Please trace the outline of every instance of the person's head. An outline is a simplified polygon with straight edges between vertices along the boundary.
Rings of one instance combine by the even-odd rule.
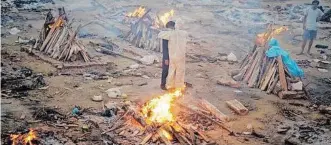
[[[170,21],[166,24],[166,28],[175,29],[175,22],[174,21]]]
[[[313,0],[312,3],[312,7],[313,9],[317,9],[318,5],[319,5],[319,1],[317,0]]]

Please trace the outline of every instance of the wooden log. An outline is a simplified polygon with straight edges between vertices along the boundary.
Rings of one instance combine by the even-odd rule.
[[[197,132],[202,138],[202,139],[208,143],[210,142],[210,140],[202,131],[196,130],[194,131]]]
[[[279,76],[277,73],[276,75],[273,82],[269,88],[268,86],[267,92],[268,94],[271,93],[272,89],[273,91],[275,87],[279,80]]]
[[[258,62],[258,63],[255,67],[251,77],[248,81],[248,87],[252,88],[253,87],[255,86],[259,72],[260,72],[260,65],[257,65],[261,62]]]
[[[272,58],[272,59],[268,61],[267,67],[264,71],[259,83],[260,83],[259,88],[261,89],[263,85],[263,83],[265,80],[267,76],[269,71],[270,71],[271,67],[273,67],[275,62],[275,59]]]
[[[226,126],[218,121],[215,120],[208,115],[200,112],[194,109],[190,108],[186,105],[179,104],[180,106],[189,110],[195,113],[205,117],[206,118],[215,123],[229,132],[229,133],[234,134],[234,132]],[[180,122],[177,123],[180,124]]]
[[[244,78],[243,82],[244,81],[246,83],[247,83],[252,74],[254,69],[257,64],[257,63],[259,60],[261,56],[261,52],[260,51],[261,49],[256,50],[258,51],[258,53],[256,57],[255,57],[253,62]]]
[[[152,138],[152,142],[154,143],[160,138],[159,134],[155,133],[157,134],[154,134]]]
[[[193,145],[196,145],[196,139],[195,135],[194,130],[193,131],[190,127],[188,130],[190,135],[190,139]]]
[[[267,70],[269,69],[271,64],[272,64],[271,60],[266,57],[265,56],[265,60],[260,71],[260,72],[257,85],[258,88],[261,88],[262,81],[263,81],[266,75],[266,70]]]
[[[177,132],[172,125],[171,127],[170,125],[170,130],[171,132],[176,138],[180,143],[182,145],[187,145],[185,144],[193,145],[189,142],[186,142],[180,134],[178,133]]]
[[[243,107],[245,106],[241,104],[238,100],[234,99],[235,100],[226,101],[226,105],[227,104],[229,108],[233,109],[234,111],[240,115],[247,115],[249,111],[246,107]]]
[[[272,92],[273,94],[278,95],[279,92],[283,90],[282,89],[280,85],[279,81],[278,81],[275,86]]]
[[[167,145],[172,145],[172,144],[168,139],[163,132],[167,130],[161,129],[160,128],[157,132],[160,137],[161,140]]]
[[[229,117],[220,111],[214,106],[206,100],[204,99],[200,99],[200,103],[199,101],[200,105],[201,105],[206,109],[211,112],[214,116],[218,118],[219,120],[227,122],[229,119]]]
[[[291,99],[296,98],[296,95],[299,94],[295,91],[280,91],[278,94],[278,96],[282,99]]]
[[[153,133],[149,133],[149,135],[148,133],[140,143],[140,145],[145,145],[150,139],[153,135]]]
[[[277,59],[278,61],[278,69],[280,81],[281,86],[283,91],[287,91],[288,90],[287,85],[285,74],[284,70],[284,66],[282,61],[282,57],[280,56],[279,55]]]
[[[265,90],[273,74],[275,73],[276,69],[275,63],[273,64],[272,65],[269,69],[268,71],[267,69],[267,74],[263,82],[262,83],[261,90]]]

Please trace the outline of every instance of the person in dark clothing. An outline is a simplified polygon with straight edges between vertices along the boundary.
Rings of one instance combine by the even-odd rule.
[[[162,68],[161,85],[161,89],[166,90],[166,80],[168,75],[169,65],[169,55],[168,44],[168,40],[162,39],[162,50],[163,54],[162,61]],[[171,21],[166,24],[166,28],[173,29],[174,29],[175,23],[172,21]]]

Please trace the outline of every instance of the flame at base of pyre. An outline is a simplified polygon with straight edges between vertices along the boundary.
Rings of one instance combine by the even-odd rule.
[[[149,101],[142,107],[141,112],[145,118],[147,124],[157,123],[160,124],[168,122],[172,122],[176,119],[175,118],[171,110],[174,102],[176,99],[182,96],[183,96],[183,88],[179,88],[172,91],[170,91],[170,92],[153,99]]]
[[[33,129],[29,129],[29,132],[25,134],[11,134],[10,136],[11,144],[14,145],[33,145],[33,141],[36,141],[38,139],[37,136],[37,132]]]

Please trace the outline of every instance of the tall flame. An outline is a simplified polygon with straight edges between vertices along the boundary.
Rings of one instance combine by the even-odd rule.
[[[256,43],[261,45],[265,43],[268,39],[274,37],[274,36],[279,34],[283,32],[288,30],[288,28],[284,26],[283,25],[282,27],[275,29],[271,32],[268,38],[266,38],[268,34],[268,32],[261,33],[257,35]]]
[[[143,7],[141,6],[138,8],[134,10],[136,11],[128,13],[127,16],[128,17],[139,17],[139,18],[143,16],[144,15],[146,11],[144,10],[147,10]]]
[[[155,21],[157,27],[164,27],[171,17],[174,16],[174,10],[170,10],[170,11],[165,13],[161,16],[160,16],[156,19],[156,23]]]
[[[142,113],[143,115],[146,119],[146,123],[148,124],[157,123],[161,123],[170,122],[174,121],[174,117],[171,111],[171,107],[174,100],[179,97],[183,95],[182,92],[183,89],[176,89],[175,91],[165,94],[151,100],[145,104],[142,108]]]

